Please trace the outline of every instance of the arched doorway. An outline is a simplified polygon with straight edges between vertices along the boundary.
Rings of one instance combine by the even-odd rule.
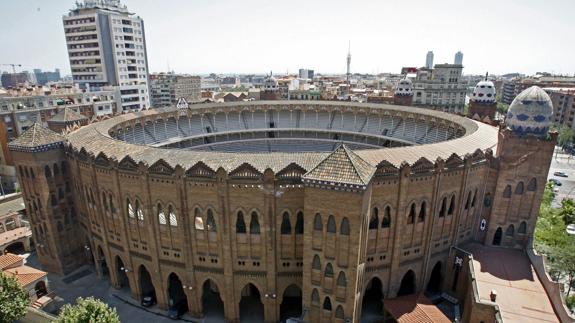
[[[442,278],[442,266],[440,261],[438,261],[434,267],[433,267],[427,287],[426,291],[429,293],[434,294],[439,293],[441,290]]]
[[[215,321],[224,321],[224,304],[221,298],[218,286],[213,280],[209,279],[204,282],[202,289],[202,307],[204,316],[208,319]]]
[[[413,271],[409,270],[404,276],[402,279],[401,283],[400,288],[397,294],[398,298],[400,296],[409,295],[415,293],[416,288],[415,279],[415,275]]]
[[[26,251],[23,242],[14,242],[6,247],[4,252],[7,253],[9,253],[17,255],[21,255],[25,253],[26,253]]]
[[[102,277],[104,277],[108,276],[109,272],[109,271],[104,253],[100,245],[97,249],[98,255],[98,261],[100,266]]]
[[[187,297],[183,289],[183,285],[180,279],[175,273],[171,273],[168,278],[168,303],[169,309],[175,309],[179,315],[188,312],[188,306]]]
[[[282,302],[280,305],[280,318],[281,322],[285,322],[289,318],[300,318],[302,311],[302,291],[300,287],[294,284],[291,284],[284,290],[282,298]]]
[[[128,269],[125,266],[122,260],[119,256],[116,256],[116,270],[118,282],[118,289],[122,289],[126,287],[130,288],[129,284],[129,280],[127,275],[126,273]]]
[[[249,283],[241,290],[240,313],[240,322],[253,323],[264,322],[264,309],[259,290],[253,284]]]
[[[371,279],[366,287],[363,297],[362,303],[361,322],[378,322],[382,319],[383,309],[383,288],[381,280],[377,276]]]
[[[37,298],[39,298],[47,294],[47,289],[46,285],[44,281],[40,281],[35,284],[35,291]]]
[[[148,307],[153,305],[157,303],[155,288],[152,282],[151,275],[143,264],[139,268],[139,284],[141,293],[140,300],[144,306]]]
[[[501,244],[502,234],[502,229],[500,226],[496,231],[494,235],[492,244],[498,246]]]

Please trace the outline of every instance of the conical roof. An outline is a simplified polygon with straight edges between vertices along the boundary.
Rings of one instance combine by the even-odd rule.
[[[65,107],[65,108],[59,111],[55,116],[51,118],[48,122],[63,122],[65,123],[78,121],[82,120],[86,120],[89,119],[85,116],[79,113],[68,107]]]
[[[34,152],[48,150],[54,148],[60,147],[65,140],[65,137],[53,131],[43,127],[40,123],[36,122],[16,139],[9,143],[10,150],[19,151]]]
[[[368,163],[352,151],[345,145],[341,144],[336,149],[317,164],[316,166],[303,176],[304,181],[311,182],[319,182],[322,184],[326,184],[339,186],[342,184],[345,186],[349,185],[364,188],[369,182],[375,172],[376,168]]]

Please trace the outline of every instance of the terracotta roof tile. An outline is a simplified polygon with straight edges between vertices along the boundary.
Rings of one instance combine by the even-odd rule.
[[[17,255],[16,255],[8,253],[4,255],[0,255],[0,271],[3,271],[8,268],[9,268],[19,264],[18,263],[23,261],[23,258]]]
[[[65,137],[53,131],[43,127],[40,123],[36,122],[34,124],[16,139],[9,143],[9,147],[13,150],[17,150],[34,151],[35,148],[42,149],[49,149],[50,147],[57,146],[65,141]]]
[[[423,294],[414,294],[385,300],[384,304],[385,310],[389,312],[397,321],[399,323],[450,323],[451,321],[448,317]]]
[[[46,272],[24,265],[22,266],[7,269],[2,272],[14,276],[23,288],[24,287],[32,283],[37,280],[43,278],[48,274]]]
[[[83,115],[68,107],[65,107],[65,108],[59,111],[56,115],[51,118],[48,122],[71,122],[83,120],[88,119],[87,117]]]

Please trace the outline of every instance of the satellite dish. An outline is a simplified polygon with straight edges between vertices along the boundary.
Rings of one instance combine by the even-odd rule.
[[[184,99],[186,98],[180,98],[177,103],[176,107],[178,108],[176,109],[188,109],[189,107],[188,102]]]

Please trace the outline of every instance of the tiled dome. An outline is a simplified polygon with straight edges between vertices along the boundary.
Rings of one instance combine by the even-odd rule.
[[[472,94],[471,99],[472,100],[479,103],[486,103],[490,104],[495,102],[496,98],[496,91],[494,85],[491,81],[480,81],[475,87]]]
[[[538,86],[532,86],[522,92],[514,99],[509,108],[505,122],[507,126],[515,133],[521,135],[525,135],[530,134],[540,136],[545,136],[549,129],[553,112],[552,102],[548,94]]]

